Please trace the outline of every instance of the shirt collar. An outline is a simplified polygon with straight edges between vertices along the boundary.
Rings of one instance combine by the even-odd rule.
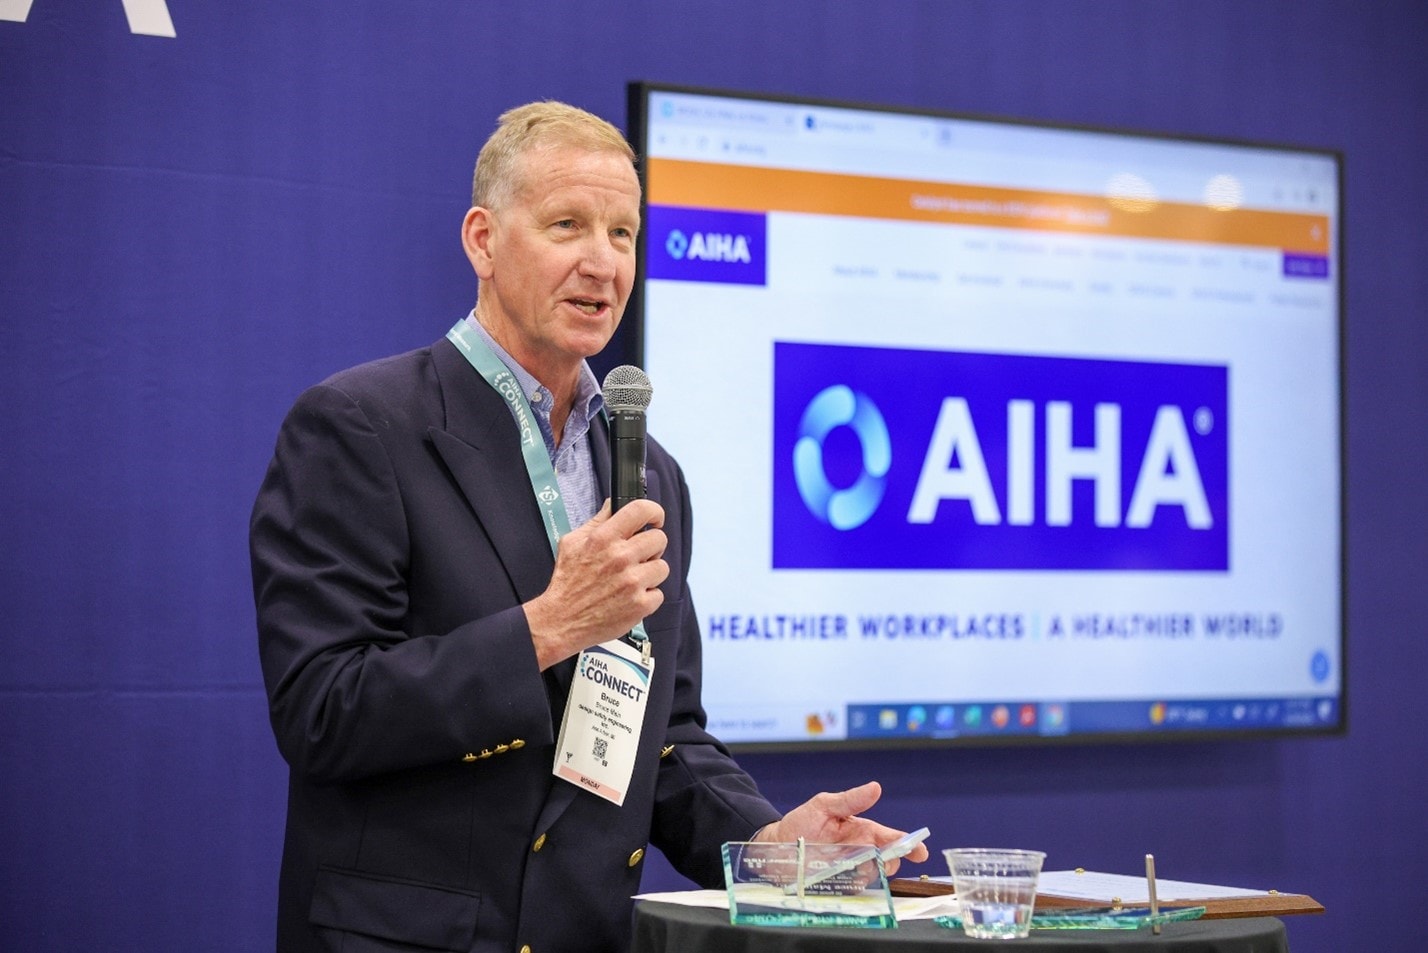
[[[530,404],[540,417],[548,422],[551,409],[549,390],[536,379],[495,340],[477,318],[474,309],[464,319],[477,332],[514,376]],[[572,415],[588,424],[603,408],[603,396],[596,378],[587,361],[582,361],[572,402]]]

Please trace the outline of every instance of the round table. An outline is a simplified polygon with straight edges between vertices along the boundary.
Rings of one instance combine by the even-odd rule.
[[[640,900],[636,905],[631,953],[878,953],[954,953],[961,950],[976,953],[1007,946],[1016,953],[1048,951],[1074,951],[1078,953],[1288,953],[1284,924],[1276,918],[1264,917],[1167,922],[1158,936],[1146,928],[1134,930],[1034,930],[1026,940],[976,940],[929,920],[908,921],[895,929],[733,926],[727,910],[687,906]]]

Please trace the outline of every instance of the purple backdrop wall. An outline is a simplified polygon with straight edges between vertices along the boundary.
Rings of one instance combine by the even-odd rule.
[[[252,950],[270,948],[286,773],[268,733],[255,651],[245,548],[246,516],[282,414],[301,388],[343,365],[432,341],[470,304],[475,287],[457,240],[474,153],[502,108],[538,97],[565,98],[621,122],[626,81],[644,79],[1339,148],[1347,154],[1350,735],[1341,739],[1181,746],[749,756],[745,762],[779,804],[875,776],[888,788],[880,816],[904,827],[930,824],[939,843],[1013,840],[1046,847],[1053,865],[1127,870],[1153,850],[1165,876],[1256,884],[1312,893],[1331,912],[1288,924],[1295,953],[1357,948],[1353,923],[1374,920],[1376,948],[1415,948],[1410,912],[1428,872],[1428,757],[1416,714],[1426,665],[1428,525],[1420,476],[1428,465],[1428,322],[1424,322],[1428,192],[1428,7],[1418,0],[1233,0],[963,2],[956,0],[524,3],[514,0],[312,3],[128,0],[131,13],[167,6],[176,37],[131,34],[123,0],[0,0],[0,708],[0,948],[19,950]],[[656,857],[645,874],[651,888],[680,883]]]

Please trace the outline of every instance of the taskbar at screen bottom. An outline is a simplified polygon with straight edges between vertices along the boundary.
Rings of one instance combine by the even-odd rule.
[[[1208,731],[1329,730],[1340,725],[1341,705],[1335,696],[1308,697],[1180,700],[1088,701],[901,702],[881,704],[855,704],[846,706],[846,739],[911,739],[1050,737],[1070,735]]]

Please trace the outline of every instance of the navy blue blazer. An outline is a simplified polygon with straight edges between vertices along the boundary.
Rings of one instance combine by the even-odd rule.
[[[687,486],[675,461],[652,439],[647,447],[648,494],[665,508],[669,566],[662,607],[645,622],[657,663],[630,791],[620,808],[551,775],[555,742],[573,661],[539,672],[521,604],[544,591],[554,564],[506,405],[445,338],[426,348],[344,371],[302,394],[285,420],[252,514],[250,542],[262,665],[277,745],[291,769],[278,913],[279,951],[532,950],[536,952],[625,950],[644,849],[652,841],[684,875],[707,887],[722,885],[720,846],[780,817],[707,730],[700,698],[700,633],[687,585],[691,517]],[[591,431],[598,468],[609,474],[604,424]]]

